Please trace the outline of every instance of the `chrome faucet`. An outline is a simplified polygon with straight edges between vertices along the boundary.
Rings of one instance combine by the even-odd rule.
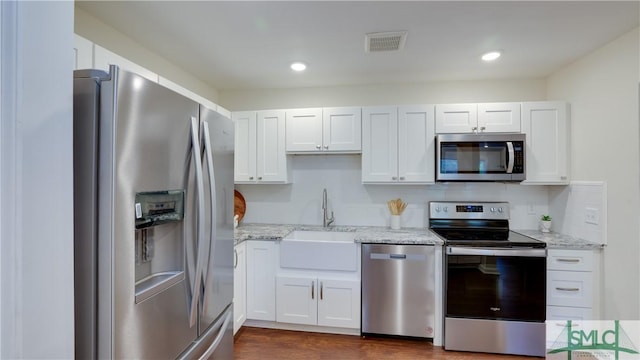
[[[331,212],[331,216],[332,217],[328,218],[327,205],[327,192],[326,188],[324,189],[323,190],[323,201],[322,205],[323,213],[323,227],[327,227],[331,225],[334,221],[335,220],[334,218],[333,211]]]

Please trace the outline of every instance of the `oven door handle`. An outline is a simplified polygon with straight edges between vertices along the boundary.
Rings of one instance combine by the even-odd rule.
[[[546,249],[532,248],[503,248],[469,247],[458,247],[450,246],[446,248],[446,255],[467,255],[490,256],[501,256],[524,257],[546,257]]]

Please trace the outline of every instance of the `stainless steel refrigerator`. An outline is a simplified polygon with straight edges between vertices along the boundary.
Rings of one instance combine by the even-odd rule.
[[[231,120],[185,97],[133,73],[111,66],[108,73],[96,70],[79,70],[74,72],[74,141],[75,305],[76,359],[158,359],[233,358],[233,199],[234,127]]]

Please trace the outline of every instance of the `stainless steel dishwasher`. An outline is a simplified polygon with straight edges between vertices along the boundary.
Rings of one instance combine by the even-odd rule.
[[[435,306],[435,248],[431,245],[400,245],[378,244],[362,244],[362,304],[361,329],[362,335],[378,334],[430,338],[434,338]]]

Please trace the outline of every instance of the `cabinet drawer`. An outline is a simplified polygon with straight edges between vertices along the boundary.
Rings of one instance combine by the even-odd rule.
[[[578,307],[592,307],[592,274],[588,272],[549,271],[547,273],[547,305],[552,305]]]
[[[592,271],[594,262],[594,255],[592,251],[586,250],[559,250],[555,249],[548,251],[547,264],[547,269],[550,270],[579,271]]]
[[[593,312],[592,308],[567,307],[565,306],[547,306],[546,313],[546,320],[593,320]],[[562,321],[558,321],[559,326],[563,326],[567,324]]]

